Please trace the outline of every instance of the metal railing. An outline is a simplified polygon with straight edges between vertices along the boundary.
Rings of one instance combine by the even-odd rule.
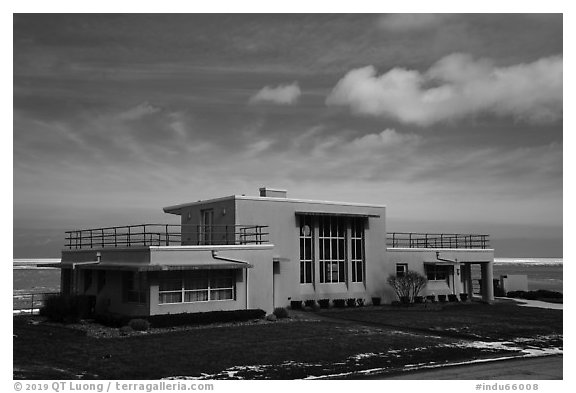
[[[111,248],[126,247],[168,246],[187,245],[239,245],[268,243],[268,237],[267,226],[253,225],[188,225],[166,224],[142,224],[134,225],[66,231],[66,242],[65,246],[69,249]]]
[[[40,309],[44,304],[47,297],[54,295],[59,295],[61,292],[51,292],[37,293],[32,292],[28,293],[19,293],[13,295],[13,311],[16,315],[22,313],[33,314],[38,313]]]
[[[477,234],[451,234],[429,233],[392,232],[391,232],[387,234],[387,243],[388,247],[397,248],[453,248],[476,249],[485,249],[489,248],[489,235]]]

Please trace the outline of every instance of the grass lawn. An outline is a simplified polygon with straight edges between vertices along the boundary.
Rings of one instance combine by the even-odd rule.
[[[367,323],[377,326],[384,326],[423,332],[437,333],[452,337],[473,338],[480,338],[486,340],[506,340],[523,337],[527,338],[542,335],[562,335],[563,312],[558,310],[524,307],[508,302],[502,302],[490,305],[476,302],[441,305],[431,309],[420,307],[402,307],[384,306],[380,308],[334,309],[324,311],[323,315],[332,318]]]
[[[449,306],[442,310],[425,312],[408,309],[370,308],[321,311],[319,321],[296,321],[228,326],[117,338],[89,338],[82,332],[64,327],[40,323],[30,323],[34,317],[14,317],[14,379],[74,379],[78,378],[119,379],[154,379],[178,376],[199,376],[203,373],[210,374],[211,378],[259,378],[288,379],[349,372],[375,368],[398,369],[410,364],[455,361],[498,355],[518,353],[518,348],[483,348],[461,345],[468,340],[455,336],[432,335],[413,329],[413,327],[430,331],[471,328],[473,333],[491,339],[500,334],[504,338],[545,334],[553,332],[561,334],[562,312],[548,313],[540,309],[529,309],[511,305],[501,306]]]

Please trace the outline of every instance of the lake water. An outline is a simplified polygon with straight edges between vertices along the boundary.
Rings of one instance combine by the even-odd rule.
[[[506,275],[523,274],[527,275],[528,281],[528,290],[535,290],[542,289],[563,292],[563,258],[495,258],[494,265],[494,278],[500,278],[501,275]]]

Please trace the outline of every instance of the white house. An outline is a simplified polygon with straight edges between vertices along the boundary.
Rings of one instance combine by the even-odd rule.
[[[386,207],[378,205],[295,199],[288,198],[285,190],[260,188],[260,196],[231,196],[165,207],[164,212],[180,216],[181,225],[153,224],[68,231],[60,265],[62,271],[61,292],[92,295],[96,296],[96,311],[138,316],[243,309],[262,309],[269,313],[276,307],[290,305],[291,301],[362,298],[368,305],[373,297],[380,297],[384,303],[398,299],[386,281],[390,274],[400,275],[410,269],[426,275],[429,280],[424,295],[458,294],[465,293],[472,297],[472,264],[480,264],[482,274],[482,298],[486,301],[493,301],[492,278],[493,253],[486,235],[395,233],[386,233]]]

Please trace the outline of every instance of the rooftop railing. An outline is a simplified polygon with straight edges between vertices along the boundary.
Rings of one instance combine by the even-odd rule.
[[[268,243],[268,237],[267,226],[253,225],[188,225],[166,224],[142,224],[138,225],[85,229],[65,232],[66,248],[71,249],[110,248],[129,247],[168,246],[191,245],[239,245]]]
[[[388,247],[397,248],[453,248],[476,249],[485,249],[489,248],[489,235],[479,234],[450,234],[428,233],[392,232],[387,234],[387,243]]]

